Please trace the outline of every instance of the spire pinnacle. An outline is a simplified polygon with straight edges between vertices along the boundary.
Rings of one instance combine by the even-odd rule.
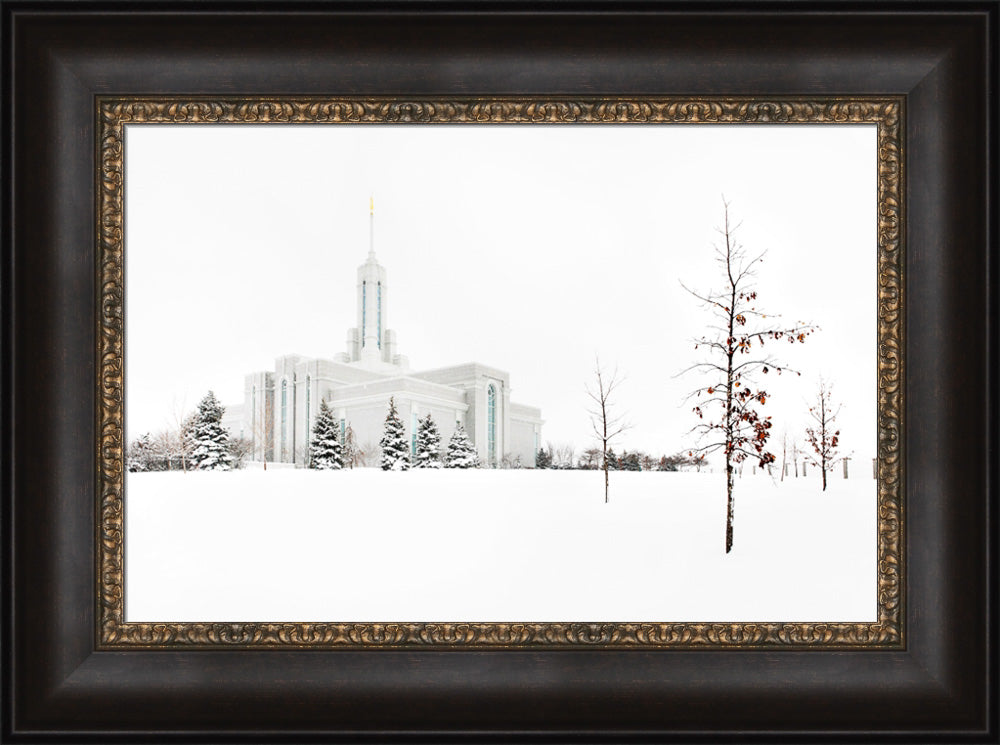
[[[374,212],[373,195],[370,195],[370,243],[368,256],[369,260],[374,260],[375,255],[374,248]]]

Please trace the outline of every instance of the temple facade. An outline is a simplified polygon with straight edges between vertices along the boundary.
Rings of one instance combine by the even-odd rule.
[[[504,370],[475,362],[424,371],[411,371],[408,358],[399,353],[395,332],[388,328],[390,289],[387,271],[376,259],[374,240],[374,212],[371,208],[369,249],[366,260],[357,270],[356,297],[356,326],[347,331],[346,351],[329,358],[309,358],[291,353],[277,358],[273,369],[246,374],[243,403],[227,406],[223,422],[232,434],[252,440],[252,460],[307,465],[312,426],[322,400],[333,409],[344,437],[350,428],[356,445],[370,455],[378,449],[391,397],[407,431],[412,453],[416,447],[417,420],[431,414],[439,429],[443,449],[459,423],[464,426],[476,449],[483,468],[515,464],[533,468],[543,425],[540,409],[510,401],[510,374]]]

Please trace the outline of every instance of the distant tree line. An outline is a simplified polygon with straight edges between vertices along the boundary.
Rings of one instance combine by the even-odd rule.
[[[548,444],[547,448],[542,448],[536,453],[535,468],[559,470],[589,470],[598,471],[605,470],[605,465],[608,471],[672,471],[693,470],[700,471],[704,464],[703,460],[689,456],[686,452],[657,456],[638,450],[623,450],[619,455],[612,449],[608,449],[606,456],[602,448],[588,448],[576,459],[574,447],[568,445],[556,446]]]

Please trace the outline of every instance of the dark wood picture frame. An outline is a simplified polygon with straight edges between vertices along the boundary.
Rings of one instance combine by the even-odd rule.
[[[990,740],[996,737],[995,589],[990,578],[996,556],[995,489],[996,405],[995,186],[996,3],[915,4],[889,11],[831,4],[762,5],[564,4],[533,11],[517,5],[271,4],[215,5],[5,2],[2,7],[4,62],[4,201],[3,384],[5,585],[3,738],[10,741],[242,740],[460,739],[489,734],[507,739],[786,739],[819,734],[843,739]],[[97,633],[98,522],[94,457],[102,440],[97,426],[98,318],[96,255],[95,101],[98,96],[370,95],[399,97],[496,96],[904,96],[906,120],[904,384],[905,649],[887,650],[411,650],[102,650]]]

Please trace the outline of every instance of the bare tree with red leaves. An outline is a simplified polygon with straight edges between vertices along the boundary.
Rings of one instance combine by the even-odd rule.
[[[698,445],[688,455],[702,460],[711,453],[721,451],[725,456],[727,492],[725,553],[732,551],[734,506],[733,494],[735,465],[754,458],[762,468],[775,461],[775,456],[766,449],[772,426],[771,417],[762,415],[759,409],[766,404],[769,394],[757,382],[758,376],[791,371],[762,349],[767,342],[803,343],[816,327],[802,322],[790,325],[775,322],[779,317],[765,312],[759,306],[754,280],[765,253],[750,256],[733,237],[737,227],[730,224],[729,204],[724,201],[724,227],[719,231],[724,243],[715,247],[716,260],[722,273],[721,287],[705,292],[698,292],[681,285],[712,314],[713,321],[708,327],[711,332],[695,340],[695,349],[704,350],[705,358],[682,372],[698,371],[709,380],[690,393],[687,400],[698,400],[693,410],[701,422],[691,430],[698,434]]]
[[[840,441],[840,432],[835,423],[841,407],[832,403],[832,386],[820,378],[816,401],[809,409],[809,413],[815,425],[806,429],[807,442],[812,446],[814,453],[808,460],[820,469],[822,476],[822,490],[825,491],[827,486],[827,474],[838,463],[846,458],[839,453]]]

